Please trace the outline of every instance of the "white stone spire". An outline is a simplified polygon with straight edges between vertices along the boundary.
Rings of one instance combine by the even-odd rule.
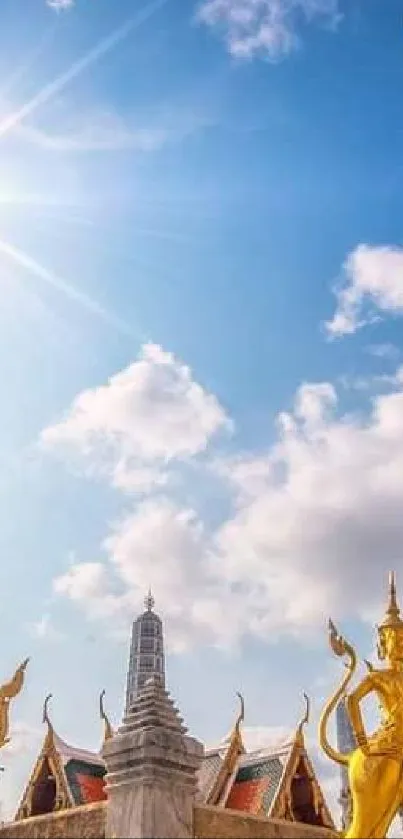
[[[194,835],[194,807],[197,789],[197,779],[204,752],[203,746],[188,734],[182,718],[169,695],[162,685],[159,677],[153,675],[147,680],[115,735],[107,741],[102,750],[107,769],[107,809],[106,836],[138,838],[143,837],[163,837],[167,839],[191,839]]]
[[[129,664],[128,668],[125,712],[127,714],[135,701],[139,692],[147,680],[154,676],[158,679],[164,688],[165,682],[165,672],[164,655],[163,632],[161,619],[153,610],[155,603],[150,589],[144,601],[146,611],[133,622]]]

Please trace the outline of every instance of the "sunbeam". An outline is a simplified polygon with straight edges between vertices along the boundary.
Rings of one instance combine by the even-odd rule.
[[[168,0],[155,0],[150,3],[136,15],[132,17],[102,40],[84,56],[72,64],[70,68],[44,87],[28,102],[17,111],[7,116],[0,124],[0,138],[21,123],[25,118],[33,113],[42,105],[46,103],[63,90],[69,83],[75,79],[85,70],[120,43],[133,31],[137,28],[168,2]]]
[[[100,305],[96,300],[75,288],[66,281],[42,265],[32,257],[10,243],[0,239],[0,253],[7,257],[23,268],[84,309],[92,315],[100,319],[126,336],[134,338],[137,340],[142,340],[142,336],[135,334],[133,330],[123,321],[112,313]]]
[[[49,28],[39,42],[28,55],[23,63],[17,67],[9,77],[5,80],[3,85],[0,89],[0,102],[7,99],[15,86],[27,75],[32,72],[32,68],[38,58],[42,56],[46,49],[53,39],[58,28],[57,23]]]

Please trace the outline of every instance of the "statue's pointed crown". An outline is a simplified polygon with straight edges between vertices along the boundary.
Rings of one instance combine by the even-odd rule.
[[[390,572],[389,577],[388,599],[388,603],[386,612],[382,622],[378,627],[379,630],[390,628],[403,630],[403,621],[400,616],[400,609],[397,602],[395,576],[394,572]]]

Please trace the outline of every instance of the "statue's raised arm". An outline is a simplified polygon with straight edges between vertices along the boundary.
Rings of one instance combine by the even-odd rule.
[[[386,665],[378,670],[368,665],[369,672],[349,694],[347,690],[356,668],[356,655],[353,647],[340,636],[333,624],[329,623],[331,649],[337,656],[346,656],[347,671],[339,687],[325,706],[320,720],[319,737],[322,748],[331,759],[347,767],[352,807],[352,819],[345,836],[349,839],[360,839],[364,837],[382,839],[386,836],[392,821],[403,803],[403,622],[397,602],[394,574],[390,574],[388,607],[384,619],[378,628],[378,656]],[[338,703],[346,695],[347,710],[358,747],[348,754],[341,754],[329,744],[327,737],[328,720]],[[365,731],[360,706],[361,701],[372,692],[376,695],[382,711],[382,720],[376,732],[368,737]]]
[[[0,749],[9,741],[9,710],[10,700],[16,697],[20,692],[23,685],[25,672],[29,659],[26,659],[17,669],[11,680],[0,687]]]

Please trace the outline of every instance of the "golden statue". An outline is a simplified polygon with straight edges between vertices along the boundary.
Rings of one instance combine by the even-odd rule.
[[[357,658],[353,648],[337,631],[333,623],[329,621],[330,644],[334,653],[339,656],[347,655],[347,671],[340,686],[323,710],[319,726],[320,745],[329,758],[347,767],[352,801],[352,821],[345,835],[346,839],[382,839],[386,836],[391,823],[403,803],[403,624],[396,598],[395,578],[392,572],[389,582],[389,600],[385,618],[378,627],[378,658],[386,663],[382,669],[375,669],[369,662],[365,662],[369,672],[346,698],[346,706],[358,747],[349,754],[338,753],[329,743],[327,737],[327,725],[330,716],[344,695],[356,668]],[[360,706],[361,701],[371,693],[377,696],[381,712],[381,722],[377,731],[370,735],[365,732]]]
[[[22,689],[24,678],[25,670],[29,660],[28,657],[19,667],[12,678],[9,682],[0,687],[0,749],[9,742],[9,710],[10,700],[16,697]]]

